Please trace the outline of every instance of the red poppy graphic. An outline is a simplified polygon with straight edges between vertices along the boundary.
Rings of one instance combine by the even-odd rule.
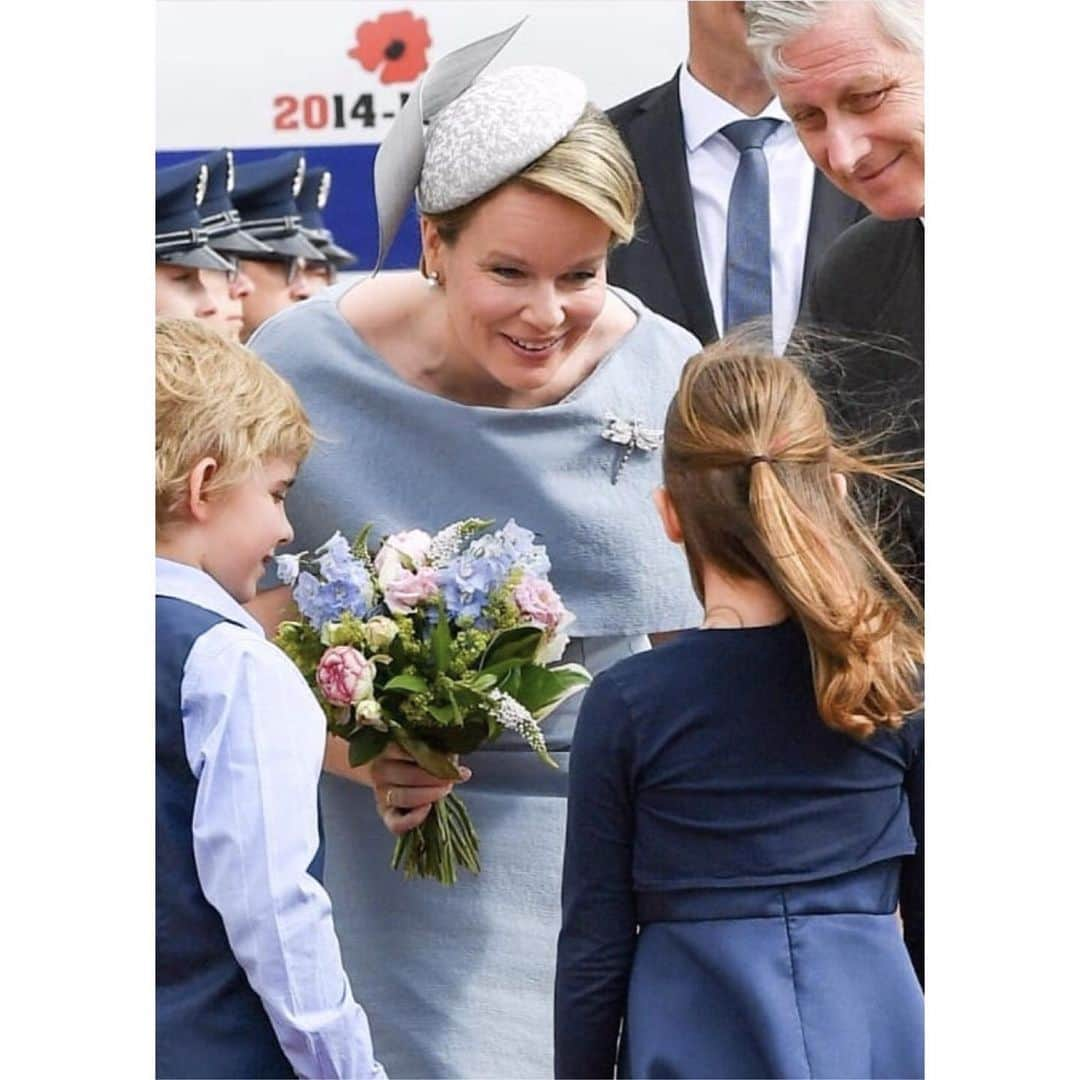
[[[428,66],[426,50],[432,44],[425,19],[415,17],[408,9],[396,12],[381,14],[377,20],[363,22],[356,28],[356,44],[347,54],[354,58],[368,71],[375,71],[381,64],[380,81],[384,84],[414,81]]]

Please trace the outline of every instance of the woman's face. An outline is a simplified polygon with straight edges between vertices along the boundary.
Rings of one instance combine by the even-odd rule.
[[[422,223],[427,271],[438,273],[445,296],[453,338],[452,348],[461,360],[506,389],[520,391],[537,390],[550,382],[591,329],[606,299],[605,259],[611,235],[609,227],[587,209],[563,197],[511,183],[487,200],[476,212],[451,246],[442,240],[427,218]]]

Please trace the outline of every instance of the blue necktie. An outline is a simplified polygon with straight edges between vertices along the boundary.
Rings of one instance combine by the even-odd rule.
[[[769,179],[763,143],[781,122],[776,117],[736,121],[720,129],[720,133],[734,145],[740,156],[730,194],[727,218],[724,305],[724,333],[753,317],[772,315],[770,248]]]

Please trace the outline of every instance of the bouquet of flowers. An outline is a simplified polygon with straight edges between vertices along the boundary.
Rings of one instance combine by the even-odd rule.
[[[276,641],[304,674],[325,711],[330,732],[348,740],[350,764],[362,765],[375,757],[393,740],[429,773],[441,778],[457,780],[456,755],[471,752],[508,729],[519,733],[542,760],[555,768],[538,723],[565,699],[590,683],[589,674],[578,664],[557,664],[568,642],[566,628],[573,618],[548,580],[550,565],[544,546],[511,519],[500,530],[488,531],[493,522],[472,518],[448,526],[433,536],[415,529],[388,536],[374,552],[368,550],[369,525],[351,544],[338,532],[312,554],[278,556],[278,575],[291,589],[303,619],[281,624]],[[391,864],[406,874],[455,883],[457,865],[479,873],[479,841],[463,802],[453,792],[437,802],[421,825],[398,839]]]

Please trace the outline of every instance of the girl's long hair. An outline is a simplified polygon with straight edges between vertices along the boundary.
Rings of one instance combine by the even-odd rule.
[[[707,348],[688,362],[667,415],[664,442],[664,480],[681,523],[694,586],[702,597],[702,563],[707,561],[732,578],[766,580],[780,595],[804,629],[809,644],[819,713],[827,725],[863,739],[880,727],[896,728],[922,704],[923,614],[920,603],[884,555],[852,498],[839,494],[833,473],[853,479],[872,477],[901,485],[921,495],[921,483],[911,475],[919,464],[838,444],[829,428],[823,406],[799,363],[772,355],[746,334],[735,334]]]

